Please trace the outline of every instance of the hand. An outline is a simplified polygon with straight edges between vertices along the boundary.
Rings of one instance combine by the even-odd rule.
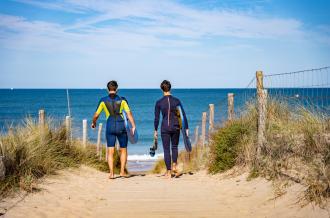
[[[186,129],[186,133],[188,137],[189,135],[189,129]]]
[[[95,129],[96,125],[97,124],[93,122],[91,125],[91,128],[94,129]]]
[[[133,135],[134,135],[136,128],[137,127],[132,127],[132,129],[131,130]]]
[[[156,138],[158,138],[158,132],[156,131],[154,131],[154,138],[158,139]]]

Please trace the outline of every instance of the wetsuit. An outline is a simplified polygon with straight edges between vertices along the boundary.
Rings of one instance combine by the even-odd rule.
[[[108,147],[115,147],[116,137],[118,140],[121,148],[127,148],[128,139],[124,121],[122,113],[123,110],[129,113],[130,109],[126,99],[117,95],[110,95],[102,98],[99,102],[96,112],[99,115],[103,110],[105,113],[107,121],[106,130],[106,138]]]
[[[159,124],[160,115],[160,111],[162,113],[161,134],[162,141],[164,153],[164,158],[167,170],[171,170],[171,160],[175,163],[177,163],[178,151],[178,147],[180,132],[180,124],[178,111],[176,106],[181,106],[183,115],[185,120],[185,129],[188,129],[188,124],[185,112],[179,99],[178,99],[170,95],[169,96],[165,96],[156,102],[155,108],[155,112],[154,127],[156,132]],[[172,143],[172,158],[171,158],[170,145]]]

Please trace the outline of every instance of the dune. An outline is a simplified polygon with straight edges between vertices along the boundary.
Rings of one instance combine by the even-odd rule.
[[[22,195],[5,199],[0,202],[0,207],[5,217],[126,217],[247,217],[329,217],[329,211],[310,204],[304,207],[297,203],[297,197],[303,188],[297,184],[293,185],[286,189],[287,193],[277,198],[274,197],[274,189],[271,182],[261,178],[247,181],[247,174],[243,174],[229,177],[207,175],[203,170],[192,175],[184,174],[179,178],[165,179],[159,175],[149,174],[145,175],[141,174],[130,178],[120,178],[109,180],[108,175],[88,167],[83,166],[77,169],[64,170],[53,176],[48,176],[38,184],[38,191],[22,196]]]

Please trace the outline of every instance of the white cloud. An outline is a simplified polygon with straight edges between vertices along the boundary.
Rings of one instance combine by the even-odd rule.
[[[51,2],[47,2],[35,0],[15,0],[38,7],[54,10],[76,13],[86,13],[93,11],[95,15],[83,19],[75,20],[70,24],[66,25],[41,21],[32,21],[22,17],[0,15],[0,29],[1,33],[0,44],[5,47],[28,50],[32,49],[46,51],[73,51],[85,53],[94,53],[118,50],[140,50],[158,48],[175,50],[200,46],[211,38],[227,37],[237,39],[278,39],[293,40],[302,39],[306,36],[300,21],[292,19],[271,18],[262,16],[256,16],[239,11],[213,10],[199,10],[171,1],[151,1],[147,0],[135,1],[109,1],[101,0],[97,1],[87,0],[66,0]],[[123,21],[121,25],[110,24],[115,20]]]

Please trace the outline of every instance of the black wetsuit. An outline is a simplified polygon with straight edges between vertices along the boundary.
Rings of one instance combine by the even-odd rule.
[[[161,135],[164,153],[164,158],[167,170],[171,170],[171,160],[175,163],[177,163],[178,151],[178,147],[180,132],[179,114],[176,107],[181,106],[183,115],[185,120],[185,125],[184,129],[188,129],[188,124],[185,112],[179,99],[176,98],[170,95],[165,96],[156,102],[155,109],[155,114],[154,127],[157,132],[160,118],[160,111],[162,114]],[[172,158],[171,158],[170,145],[172,143]]]

